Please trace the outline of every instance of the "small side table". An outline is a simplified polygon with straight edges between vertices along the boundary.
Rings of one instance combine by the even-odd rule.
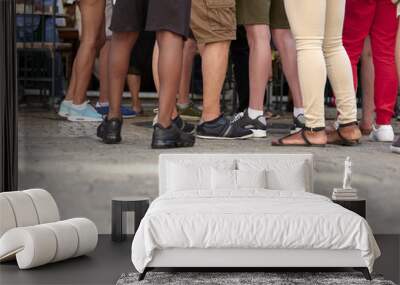
[[[338,204],[347,209],[361,216],[361,217],[366,218],[366,200],[364,199],[359,199],[355,200],[331,200],[335,203]]]
[[[135,231],[138,229],[139,225],[147,210],[150,204],[150,198],[142,196],[127,196],[125,197],[116,197],[112,199],[112,241],[120,242],[126,239],[126,234],[123,233],[123,226],[126,221],[123,214],[124,212],[135,211]]]

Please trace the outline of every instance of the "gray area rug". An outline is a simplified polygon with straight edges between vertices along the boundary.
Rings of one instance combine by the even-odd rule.
[[[174,285],[197,284],[228,285],[240,285],[255,284],[278,285],[318,284],[330,285],[362,285],[366,284],[371,285],[396,285],[393,282],[384,280],[382,276],[374,276],[372,281],[365,280],[361,273],[356,272],[320,273],[311,273],[305,272],[297,273],[261,273],[257,272],[239,273],[231,273],[233,272],[221,273],[189,272],[170,273],[162,272],[149,272],[144,280],[138,282],[138,273],[133,273],[123,274],[118,280],[116,285],[139,285],[154,284],[161,285],[165,284]]]

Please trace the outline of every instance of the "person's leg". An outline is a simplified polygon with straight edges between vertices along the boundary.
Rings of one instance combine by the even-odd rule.
[[[263,113],[265,92],[268,81],[268,76],[271,71],[269,69],[271,66],[271,48],[269,44],[270,40],[270,35],[269,26],[265,25],[245,25],[250,50],[249,65],[250,94],[249,108]]]
[[[272,29],[271,32],[274,43],[279,52],[281,59],[283,72],[285,76],[289,86],[293,99],[293,104],[295,108],[303,108],[303,102],[300,87],[298,71],[297,62],[296,43],[290,30],[288,29]]]
[[[350,59],[352,66],[353,79],[354,83],[354,88],[357,89],[358,83],[358,65],[363,49],[365,41],[368,35],[374,18],[376,3],[376,1],[354,0],[347,0],[346,3],[343,31],[343,44]]]
[[[324,93],[327,73],[323,51],[324,30],[326,18],[326,1],[304,0],[285,0],[285,7],[291,29],[296,40],[297,58],[299,73],[300,88],[303,95],[303,102],[306,122],[306,126],[304,130],[272,142],[273,145],[306,145],[310,144],[317,145],[324,145],[327,140],[325,129],[324,106]]]
[[[132,74],[128,74],[127,79],[127,81],[128,87],[132,97],[131,106],[132,110],[139,114],[142,112],[142,106],[141,101],[139,96],[141,84],[141,77],[140,75]]]
[[[342,42],[342,35],[344,18],[345,12],[346,0],[327,0],[327,4],[325,32],[325,37],[323,45],[323,49],[326,63],[329,80],[336,98],[336,103],[339,115],[338,114],[339,129],[329,133],[328,138],[329,143],[357,144],[362,135],[357,124],[357,113],[356,96],[354,86],[351,63]]]
[[[83,0],[78,3],[81,14],[82,28],[82,33],[79,48],[74,63],[74,68],[76,84],[73,96],[73,102],[75,105],[79,105],[85,102],[87,88],[91,78],[93,65],[99,48],[103,46],[105,38],[104,27],[104,17],[105,1],[97,0]]]
[[[159,94],[160,90],[160,86],[159,69],[159,47],[157,41],[155,45],[154,45],[152,61],[152,68],[153,78],[157,93]],[[175,118],[178,116],[178,112],[176,106],[177,105],[174,105],[171,116],[171,118]],[[154,123],[158,122],[158,114],[157,114],[153,122]]]
[[[183,47],[183,40],[181,36],[167,31],[157,32],[157,41],[159,49],[158,72],[160,82],[158,122],[160,124],[165,128],[169,127],[171,124],[171,120],[172,112],[175,106],[176,96],[179,86],[179,81],[181,74]]]
[[[175,0],[173,4],[169,1],[149,0],[146,30],[156,32],[156,36],[159,53],[157,65],[158,67],[157,72],[159,80],[159,103],[158,120],[154,125],[151,146],[153,148],[164,148],[187,147],[193,146],[195,142],[195,138],[192,133],[194,128],[189,131],[184,129],[184,122],[178,117],[171,119],[173,111],[176,106],[176,97],[179,86],[179,81],[181,74],[184,39],[189,36],[190,13],[191,5],[190,1],[184,0]]]
[[[183,54],[182,71],[180,81],[177,103],[176,104],[177,109],[181,117],[194,120],[198,120],[201,116],[202,111],[198,108],[195,105],[189,98],[191,84],[192,74],[193,65],[197,50],[197,45],[193,37],[186,40],[184,45]]]
[[[371,43],[375,69],[375,97],[376,119],[377,125],[390,125],[394,111],[394,107],[396,102],[398,87],[398,81],[395,60],[395,54],[396,36],[398,25],[398,20],[396,16],[396,7],[388,0],[377,0],[377,6],[374,21],[371,30]]]
[[[189,39],[184,43],[183,55],[182,70],[179,87],[179,91],[177,103],[180,104],[189,104],[190,102],[189,95],[190,91],[190,87],[192,72],[194,58],[197,50],[197,45],[194,39]]]
[[[365,42],[363,50],[361,57],[361,70],[360,77],[361,75],[362,98],[362,117],[360,123],[360,128],[363,134],[367,135],[371,132],[374,120],[374,112],[375,108],[374,103],[374,83],[375,77],[370,38],[368,37]]]
[[[304,110],[298,75],[296,44],[293,36],[290,30],[290,26],[285,9],[284,0],[271,0],[270,22],[271,32],[273,40],[279,52],[283,71],[289,86],[293,104],[293,126],[291,131],[295,132],[305,127],[304,116]]]
[[[98,100],[100,104],[108,103],[108,73],[107,75],[108,67],[108,60],[111,43],[111,40],[106,40],[106,41],[103,47],[101,48],[99,58],[99,71],[100,91],[99,100]]]
[[[326,69],[325,60],[322,47],[324,36],[324,32],[326,12],[326,1],[302,0],[285,0],[285,5],[291,28],[296,40],[296,46],[298,54],[297,61],[298,61],[299,77],[305,110],[306,126],[309,128],[316,128],[325,127],[324,110],[324,93],[327,73]],[[309,12],[313,12],[310,16]]]
[[[212,121],[220,116],[220,95],[225,78],[227,69],[230,41],[224,41],[222,42],[210,43],[200,47],[200,50],[202,58],[203,90],[203,108],[202,121]]]
[[[109,59],[108,59],[110,47],[112,32],[109,28],[111,24],[112,14],[112,0],[105,0],[106,3],[105,8],[105,14],[104,27],[106,40],[104,46],[100,49],[99,60],[99,73],[100,89],[100,93],[98,103],[98,105],[106,105],[108,108],[108,73],[107,75],[108,67],[108,63]]]
[[[65,100],[73,102],[72,101],[74,96],[72,95],[75,93],[76,85],[76,75],[75,68],[76,70],[75,64],[73,64],[71,73],[70,80],[68,86],[67,92],[66,93]]]
[[[109,68],[108,72],[109,86],[109,98],[110,110],[108,115],[108,119],[121,118],[121,104],[124,87],[129,65],[131,50],[135,43],[138,37],[139,33],[137,32],[114,32],[112,37],[109,58]]]
[[[157,93],[159,92],[159,84],[160,86],[159,79],[159,74],[158,70],[159,62],[159,49],[157,41],[154,46],[153,52],[152,63],[152,68],[153,78],[155,86]]]

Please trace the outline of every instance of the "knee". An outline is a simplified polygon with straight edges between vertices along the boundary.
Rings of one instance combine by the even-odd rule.
[[[106,38],[104,34],[100,35],[97,39],[96,44],[96,49],[99,50],[103,47],[106,41]]]
[[[98,49],[99,41],[97,37],[83,37],[82,39],[81,37],[80,48],[82,48],[84,49],[96,51]]]
[[[266,29],[255,28],[252,27],[247,29],[247,34],[248,42],[250,49],[254,48],[258,46],[263,46],[265,49],[265,46],[269,46],[270,38],[270,34],[268,30]]]
[[[134,32],[114,32],[112,35],[111,41],[114,43],[125,43],[123,44],[129,43],[133,43],[135,40],[138,34]]]
[[[197,45],[195,41],[190,39],[185,43],[185,48],[187,53],[191,55],[195,55],[197,51]]]
[[[326,56],[328,56],[333,53],[335,52],[344,50],[343,41],[342,43],[342,38],[334,38],[330,39],[326,39],[323,43],[323,51]]]
[[[302,51],[306,51],[315,50],[322,51],[324,48],[324,42],[322,37],[320,38],[312,37],[314,38],[296,38],[296,48],[298,52]]]

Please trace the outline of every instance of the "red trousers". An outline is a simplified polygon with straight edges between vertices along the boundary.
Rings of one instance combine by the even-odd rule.
[[[396,16],[396,6],[389,0],[347,0],[343,36],[343,43],[352,63],[354,82],[356,89],[358,84],[357,67],[363,48],[366,37],[370,35],[375,74],[375,93],[376,123],[379,125],[390,125],[396,102],[398,87],[398,83],[395,58],[396,35],[398,24],[398,20]]]

